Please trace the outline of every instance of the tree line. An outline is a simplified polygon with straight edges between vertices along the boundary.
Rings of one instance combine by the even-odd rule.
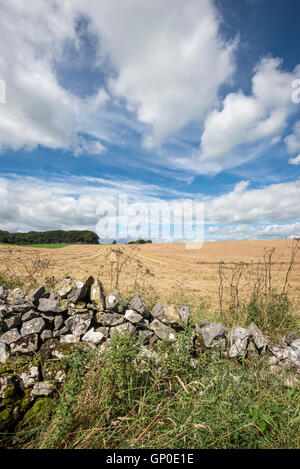
[[[16,233],[9,233],[8,231],[4,231],[0,230],[0,243],[17,244],[23,244],[27,245],[36,244],[99,244],[99,236],[95,233],[91,231],[85,230],[71,230],[69,231],[57,230],[41,232],[32,231],[24,233],[20,232]]]
[[[152,240],[149,240],[139,239],[135,241],[131,241],[127,243],[129,244],[145,244],[152,243]]]

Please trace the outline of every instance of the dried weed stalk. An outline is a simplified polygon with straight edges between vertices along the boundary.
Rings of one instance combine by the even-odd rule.
[[[219,302],[221,318],[226,324],[231,325],[237,321],[241,324],[247,325],[252,321],[256,322],[260,327],[269,330],[279,329],[292,324],[293,320],[291,313],[291,304],[287,294],[290,287],[290,278],[299,250],[300,239],[295,239],[292,244],[290,258],[287,265],[275,258],[275,248],[265,250],[262,261],[255,263],[237,262],[229,265],[221,261],[218,266],[219,284]],[[286,270],[283,283],[279,285],[279,274],[285,266]],[[276,266],[277,272],[274,272]]]

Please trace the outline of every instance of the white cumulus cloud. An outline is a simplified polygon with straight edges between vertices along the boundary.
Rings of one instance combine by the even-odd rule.
[[[289,154],[293,154],[300,151],[300,121],[297,121],[294,126],[291,134],[288,135],[285,139],[285,141]]]
[[[207,223],[222,224],[251,224],[260,222],[277,223],[291,222],[300,218],[300,210],[299,206],[300,194],[300,178],[295,181],[273,184],[257,189],[250,189],[248,181],[243,181],[237,184],[232,191],[216,197],[206,198],[205,203],[205,215]]]
[[[142,125],[142,130],[136,125],[126,122],[143,134],[145,145],[159,143],[194,120],[202,119],[217,101],[219,87],[230,80],[234,71],[234,50],[236,43],[225,42],[219,34],[220,18],[211,0],[163,0],[159,2],[150,2],[146,0],[90,0],[80,1],[36,0],[30,4],[16,0],[2,0],[0,22],[0,78],[5,81],[7,89],[6,105],[0,106],[0,151],[10,148],[17,150],[22,147],[32,149],[40,145],[54,149],[74,149],[77,133],[82,132],[103,136],[108,135],[107,120],[112,120],[112,125],[117,122],[116,113],[109,114],[103,110],[109,101],[120,106],[120,115],[125,108],[133,120]],[[62,61],[66,43],[79,47],[80,38],[75,23],[81,17],[89,19],[89,29],[98,40],[97,46],[98,58],[95,64],[107,78],[107,90],[99,89],[88,101],[80,99],[62,86],[56,74],[55,63]],[[118,144],[118,131],[114,135]]]
[[[150,2],[146,0],[89,0],[79,3],[79,8],[90,16],[101,39],[102,55],[106,54],[116,71],[116,76],[110,79],[110,90],[113,95],[125,99],[129,110],[136,112],[139,121],[149,125],[153,131],[146,138],[146,142],[159,143],[182,128],[193,120],[202,118],[216,103],[219,87],[231,79],[234,69],[233,53],[236,43],[227,43],[222,40],[219,33],[220,19],[211,0],[165,0],[157,2]]]
[[[6,85],[6,103],[0,106],[0,152],[8,148],[17,150],[23,147],[30,150],[40,145],[53,149],[65,149],[79,153],[85,151],[94,153],[101,151],[101,142],[95,142],[92,149],[90,143],[84,143],[82,138],[77,140],[77,135],[80,130],[80,114],[87,114],[102,106],[105,102],[105,93],[100,88],[94,97],[93,104],[80,99],[61,86],[57,77],[54,62],[60,58],[63,54],[66,41],[70,41],[76,45],[78,41],[75,25],[75,21],[79,14],[71,3],[64,1],[54,1],[37,0],[28,8],[27,3],[16,0],[3,0],[1,4],[0,27],[0,76]]]
[[[240,90],[226,95],[221,110],[213,110],[207,117],[201,140],[201,158],[206,159],[219,159],[229,155],[234,156],[233,151],[240,145],[255,143],[265,139],[270,139],[271,143],[277,143],[286,127],[288,118],[297,109],[291,98],[291,84],[299,72],[299,65],[293,73],[285,72],[281,67],[281,60],[274,58],[265,58],[257,65],[252,81],[252,93],[249,97]]]
[[[300,163],[300,155],[296,156],[298,157],[291,158],[289,159],[289,163],[293,165],[299,165]]]

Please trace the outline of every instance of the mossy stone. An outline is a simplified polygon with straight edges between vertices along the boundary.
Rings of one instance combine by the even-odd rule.
[[[30,366],[39,366],[40,360],[39,356],[35,355],[37,356],[32,357],[24,356],[16,358],[16,357],[6,362],[7,363],[0,364],[0,375],[3,374],[10,375],[10,376],[15,374],[15,372],[20,372],[26,369]]]
[[[18,425],[17,430],[19,431],[24,428],[28,426],[31,428],[40,424],[43,420],[45,413],[50,410],[54,403],[53,399],[47,398],[38,398],[34,403],[30,409],[25,413],[22,420]]]
[[[11,413],[12,413],[11,409],[7,408],[6,408],[1,411],[0,412],[0,431],[2,432],[6,430],[10,427],[12,419]]]
[[[41,367],[43,379],[46,381],[55,381],[57,372],[62,371],[66,372],[67,370],[67,366],[64,359],[63,361],[62,359],[56,360],[51,359],[42,363],[42,369]]]
[[[45,359],[54,357],[53,356],[53,352],[56,353],[63,355],[67,355],[71,354],[74,348],[74,344],[64,344],[60,343],[57,339],[53,338],[45,342],[40,349],[39,353],[41,358],[44,360]],[[55,357],[58,358],[60,357]]]

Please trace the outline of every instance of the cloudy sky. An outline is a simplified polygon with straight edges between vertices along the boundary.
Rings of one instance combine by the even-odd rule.
[[[300,236],[300,80],[299,27],[300,3],[293,0],[162,0],[35,0],[29,4],[24,0],[0,0],[0,83],[5,84],[5,102],[0,102],[0,229],[12,231],[59,229],[95,229],[106,204],[113,203],[120,194],[126,194],[131,203],[167,201],[178,205],[188,199],[205,205],[205,240],[258,239]]]

